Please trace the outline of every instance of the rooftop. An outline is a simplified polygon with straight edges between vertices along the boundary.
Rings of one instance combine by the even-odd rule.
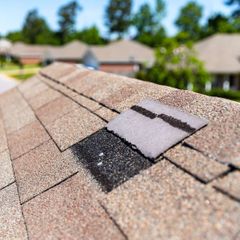
[[[195,46],[200,58],[205,64],[206,69],[210,72],[219,74],[224,73],[229,73],[231,74],[236,73],[240,73],[240,34],[216,34],[209,37],[197,43]]]
[[[93,71],[71,64],[65,64],[57,62],[43,69],[39,74],[13,89],[0,96],[0,160],[0,238],[5,239],[209,239],[240,239],[240,190],[239,186],[240,176],[240,104],[223,99],[206,96],[138,80],[97,71]],[[181,120],[181,126],[190,134],[183,134],[178,139],[180,129],[174,137],[172,142],[154,156],[154,161],[145,153],[160,142],[151,141],[151,135],[166,129],[166,122],[160,126],[158,121],[156,130],[148,128],[155,120],[169,122],[169,131],[176,127],[176,119]],[[141,148],[134,135],[143,136],[151,129],[148,142]],[[134,129],[134,118],[138,124],[140,117],[144,128]],[[157,140],[167,139],[164,131]],[[133,135],[125,135],[133,130]],[[131,119],[125,116],[131,113]],[[154,119],[162,116],[162,120]],[[125,121],[126,125],[120,125]]]

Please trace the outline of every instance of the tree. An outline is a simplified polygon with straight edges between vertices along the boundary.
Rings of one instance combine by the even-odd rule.
[[[210,17],[209,18],[205,26],[203,27],[202,32],[202,36],[203,38],[214,34],[217,33],[233,33],[237,31],[236,26],[235,28],[234,23],[232,20],[225,16],[219,13]]]
[[[202,7],[195,2],[193,1],[191,1],[180,10],[180,13],[175,23],[178,28],[179,28],[180,32],[181,33],[185,33],[187,37],[185,41],[190,40],[194,41],[199,39],[201,29],[200,22],[200,21],[202,17]]]
[[[161,22],[165,12],[165,5],[163,1],[161,0],[156,0],[155,7],[153,10],[150,5],[147,3],[143,3],[145,4],[141,5],[138,11],[135,15],[133,19],[133,24],[136,29],[136,34],[135,38],[136,40],[148,45],[152,47],[155,47],[159,45],[166,36],[166,34]]]
[[[13,32],[9,32],[6,36],[6,38],[12,42],[16,42],[23,41],[23,38],[22,31],[15,31]]]
[[[71,2],[59,8],[58,14],[59,20],[58,19],[59,28],[59,32],[58,34],[60,38],[60,40],[62,44],[68,41],[69,36],[75,32],[75,28],[78,11],[79,11],[82,9],[80,5],[79,5],[77,1],[71,1]]]
[[[132,21],[131,17],[132,11],[132,0],[110,0],[110,1],[106,9],[105,18],[105,24],[107,27],[110,34],[117,33],[119,38],[122,38],[123,36],[128,30],[130,26]]]
[[[235,17],[240,18],[240,0],[227,0],[226,3],[226,5],[232,6],[236,6],[236,9],[233,11],[232,16]]]
[[[95,26],[91,26],[93,27],[83,29],[82,31],[74,33],[71,38],[73,39],[77,39],[88,44],[93,45],[100,45],[106,43],[106,41],[101,37],[99,29]]]
[[[179,44],[176,40],[172,39],[166,39],[162,45],[156,51],[156,59],[155,63],[151,68],[147,68],[140,70],[137,74],[137,78],[149,81],[182,89],[190,88],[197,91],[204,91],[205,83],[209,80],[209,76],[205,69],[203,63],[197,58],[196,54],[191,45],[183,45]]]
[[[11,38],[12,37],[19,38],[21,39],[21,34],[22,36],[22,40],[27,43],[31,44],[44,43],[47,39],[49,40],[51,39],[51,35],[52,33],[46,22],[44,18],[40,17],[38,12],[36,9],[32,9],[34,10],[29,11],[27,15],[23,26],[22,33],[23,34],[18,33],[12,34]],[[40,41],[40,39],[45,39],[45,41]]]

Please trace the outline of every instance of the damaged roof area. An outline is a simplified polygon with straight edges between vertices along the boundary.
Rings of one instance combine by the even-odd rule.
[[[205,96],[188,91],[184,91],[120,76],[90,70],[70,64],[54,63],[29,80],[0,96],[0,239],[227,239],[240,239],[240,136],[240,104],[226,100]]]

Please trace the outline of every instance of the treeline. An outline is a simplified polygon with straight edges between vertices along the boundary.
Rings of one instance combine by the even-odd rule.
[[[78,15],[83,11],[82,6],[76,1],[71,1],[67,4],[60,7],[57,13],[58,23],[58,30],[54,31],[50,28],[46,20],[39,14],[38,10],[34,9],[28,12],[24,21],[23,27],[20,31],[7,33],[6,37],[13,42],[20,41],[31,44],[45,44],[60,45],[68,42],[74,39],[80,40],[88,44],[103,44],[114,38],[122,38],[131,32],[132,38],[151,47],[158,47],[166,40],[167,34],[162,22],[166,14],[166,5],[164,0],[155,0],[154,7],[147,2],[141,5],[137,11],[133,13],[133,0],[110,0],[105,10],[104,21],[108,31],[108,37],[103,37],[96,25],[79,31],[77,29],[76,23]],[[224,3],[234,9],[230,16],[223,15],[222,13],[217,13],[209,17],[206,22],[202,24],[204,10],[202,6],[194,1],[188,2],[180,11],[175,22],[178,32],[172,39],[180,43],[186,43],[190,41],[196,41],[216,33],[233,33],[240,32],[240,0],[228,0]]]

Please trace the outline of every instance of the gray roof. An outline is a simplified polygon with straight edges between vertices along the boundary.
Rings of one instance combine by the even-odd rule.
[[[195,47],[198,53],[199,57],[205,64],[206,69],[211,73],[240,73],[240,34],[216,34],[201,41],[196,44]]]
[[[87,45],[79,41],[73,41],[63,46],[59,46],[59,47],[55,46],[45,45],[31,45],[19,42],[14,44],[11,49],[10,53],[15,56],[20,57],[32,57],[47,58],[51,58],[57,60],[80,60],[83,56],[85,53],[87,49]]]
[[[132,62],[145,63],[152,64],[154,61],[154,50],[144,45],[134,41],[128,40],[121,40],[112,43],[106,46],[99,46],[91,47],[90,49],[91,53],[95,56],[98,61],[102,63],[127,63]]]
[[[58,60],[65,59],[73,60],[77,59],[78,60],[82,59],[84,55],[88,48],[89,47],[85,44],[79,41],[73,41],[61,47],[49,47],[48,51],[50,56],[53,58]]]

